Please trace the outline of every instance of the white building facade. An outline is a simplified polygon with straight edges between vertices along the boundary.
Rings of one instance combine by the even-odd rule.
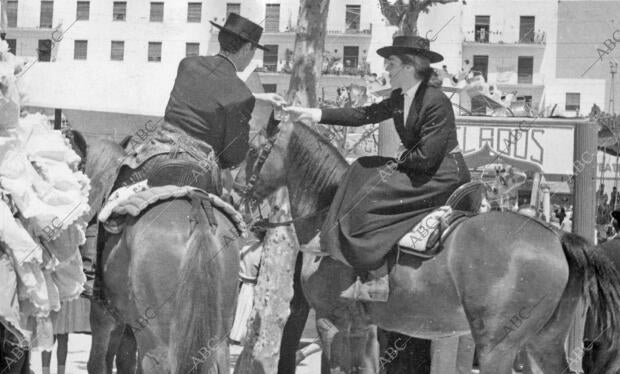
[[[299,0],[181,1],[177,0],[90,1],[7,0],[8,27],[6,38],[16,53],[36,60],[22,76],[28,104],[35,106],[110,113],[155,116],[163,115],[179,61],[187,55],[217,53],[217,30],[208,21],[223,23],[228,12],[237,12],[266,28],[261,41],[272,49],[268,55],[259,50],[255,57],[265,90],[284,93],[288,88],[287,64],[294,46]],[[464,68],[476,71],[505,93],[515,92],[517,98],[549,113],[555,105],[554,114],[573,116],[586,113],[593,103],[605,107],[605,81],[595,76],[578,77],[558,76],[558,43],[568,31],[557,18],[563,12],[556,0],[519,1],[509,0],[471,0],[430,7],[429,14],[421,14],[418,22],[419,34],[433,39],[431,46],[446,58],[435,67],[441,69],[444,64],[449,72],[456,73]],[[376,49],[390,43],[394,28],[386,26],[376,0],[331,1],[327,23],[326,53],[340,61],[324,75],[320,83],[328,95],[334,95],[337,88],[353,83],[363,84],[362,75],[369,72],[382,73],[383,59],[376,55]],[[465,107],[472,107],[465,94],[452,98]]]

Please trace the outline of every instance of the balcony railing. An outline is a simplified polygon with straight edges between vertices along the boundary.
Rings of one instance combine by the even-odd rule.
[[[355,76],[359,76],[363,77],[370,74],[370,69],[368,65],[364,66],[360,65],[357,67],[349,67],[331,66],[322,68],[322,75],[336,75]],[[257,68],[256,71],[266,73],[280,73],[289,74],[292,72],[292,68],[290,64],[286,64],[278,66],[272,64],[268,64]]]
[[[327,30],[327,35],[336,35],[351,34],[355,34],[370,35],[372,31],[371,28],[367,29],[359,30],[361,29],[348,29],[345,28],[341,29],[333,29]],[[285,32],[296,32],[297,27],[286,27],[284,31]]]
[[[542,45],[546,44],[546,32],[541,30],[537,31],[530,35],[526,35],[517,40],[518,41],[508,42],[503,40],[503,31],[470,30],[465,32],[464,42],[487,44],[527,44]]]

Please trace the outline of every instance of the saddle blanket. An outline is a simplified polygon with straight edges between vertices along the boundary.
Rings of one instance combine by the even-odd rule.
[[[438,228],[443,218],[446,217],[452,213],[452,206],[443,206],[434,210],[422,219],[413,229],[400,239],[398,243],[399,246],[412,249],[418,251],[425,251],[427,248],[428,241],[431,236]]]
[[[216,208],[226,215],[236,227],[242,237],[246,236],[247,229],[242,216],[234,207],[224,201],[216,195],[210,194],[200,189],[189,186],[180,186],[172,185],[149,187],[143,181],[130,186],[119,188],[113,195],[117,198],[108,200],[97,217],[105,226],[108,221],[113,221],[115,217],[121,217],[128,214],[135,217],[151,205],[157,202],[173,198],[177,198],[186,197],[190,198],[197,197],[208,200]],[[118,230],[114,229],[110,232],[118,233]]]
[[[146,180],[133,184],[129,186],[121,187],[116,190],[112,193],[102,209],[101,210],[98,216],[99,221],[105,222],[112,213],[113,210],[119,206],[122,202],[127,200],[130,196],[134,195],[139,192],[143,191],[149,188],[147,179]]]

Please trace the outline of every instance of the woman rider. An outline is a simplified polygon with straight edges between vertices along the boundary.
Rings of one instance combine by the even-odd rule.
[[[392,45],[381,48],[376,52],[386,59],[386,67],[393,90],[390,97],[378,103],[359,108],[320,109],[293,107],[286,108],[293,120],[311,120],[325,124],[355,127],[383,121],[392,117],[397,132],[406,150],[397,159],[377,156],[359,158],[350,166],[335,196],[321,232],[320,245],[333,256],[351,265],[358,271],[367,272],[368,281],[362,285],[357,284],[342,293],[344,297],[350,296],[355,286],[362,296],[356,298],[367,301],[386,301],[389,293],[385,254],[396,244],[406,245],[405,237],[425,214],[445,203],[452,192],[471,178],[458,145],[454,114],[451,103],[441,89],[429,83],[434,71],[429,65],[444,60],[441,55],[430,50],[428,40],[417,36],[396,36]]]

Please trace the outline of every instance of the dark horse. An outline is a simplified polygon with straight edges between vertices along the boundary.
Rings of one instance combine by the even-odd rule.
[[[598,325],[604,333],[601,338],[608,342],[618,341],[618,312],[620,308],[620,280],[617,272],[582,237],[557,231],[532,218],[508,212],[491,212],[478,215],[462,223],[444,242],[445,249],[434,258],[422,263],[410,256],[392,258],[389,300],[385,303],[365,303],[344,301],[339,294],[355,280],[355,271],[330,257],[304,256],[301,279],[304,295],[317,314],[317,324],[323,347],[322,373],[377,373],[380,367],[376,327],[410,336],[429,339],[472,334],[478,350],[481,374],[510,374],[516,354],[524,347],[527,352],[526,372],[557,374],[569,372],[564,343],[579,299],[584,299],[593,310]],[[253,141],[255,150],[261,150],[270,139],[275,142],[259,174],[253,197],[260,201],[281,186],[287,186],[300,243],[308,242],[320,229],[325,215],[319,213],[329,206],[347,165],[342,156],[323,138],[303,124],[281,123],[278,129],[268,129]],[[596,362],[594,373],[616,373],[620,368],[617,345],[611,346]],[[250,178],[258,152],[249,152],[245,171],[237,176],[237,186]],[[378,176],[359,189],[370,188],[382,178]],[[288,347],[295,348],[294,342],[288,342]]]
[[[106,311],[116,313],[126,325],[131,326],[137,342],[139,363],[144,373],[162,373],[185,374],[191,371],[201,373],[229,373],[229,352],[227,339],[234,313],[239,262],[239,245],[237,240],[229,240],[236,229],[228,217],[216,209],[214,213],[218,228],[212,230],[203,211],[194,228],[188,219],[192,216],[192,205],[185,199],[173,199],[151,205],[137,217],[129,217],[122,233],[111,236],[106,240],[102,256],[103,276],[102,288],[110,304]],[[93,196],[99,196],[108,179],[115,176],[115,167],[125,154],[118,144],[104,139],[90,145],[86,168],[93,186]],[[92,329],[92,345],[88,365],[89,373],[105,374],[109,370],[106,356],[112,331],[120,325],[107,315],[100,318],[91,315]]]

